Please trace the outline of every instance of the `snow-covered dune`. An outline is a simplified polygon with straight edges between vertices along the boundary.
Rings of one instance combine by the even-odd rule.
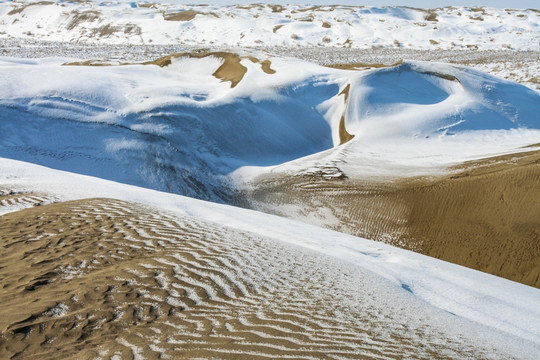
[[[298,159],[305,165],[308,155],[340,160],[347,175],[366,174],[362,167],[374,152],[379,157],[381,176],[394,168],[385,165],[401,158],[401,165],[411,164],[411,174],[418,169],[447,166],[463,161],[503,153],[538,142],[540,95],[526,87],[465,68],[418,62],[407,62],[393,67],[363,71],[347,71],[328,68],[297,60],[274,57],[260,59],[228,53],[205,53],[171,56],[146,65],[103,66],[67,65],[69,59],[22,60],[6,58],[1,60],[0,117],[0,155],[66,170],[136,185],[202,198],[230,202],[232,194],[229,175],[244,176],[251,169],[280,165]],[[425,158],[426,149],[430,149],[431,157]],[[397,155],[394,150],[398,143],[401,149]],[[345,148],[338,146],[351,139]],[[394,174],[402,173],[402,165]]]
[[[221,53],[199,59],[183,57],[162,68],[156,65],[115,66],[111,67],[61,66],[66,60],[49,60],[26,63],[8,59],[3,61],[2,88],[2,150],[4,155],[29,159],[55,167],[163,190],[216,199],[220,180],[211,177],[227,174],[243,165],[274,165],[333,147],[330,126],[315,107],[338,94],[339,86],[329,79],[324,69],[307,63],[287,62],[277,59],[275,63],[257,63],[245,57],[237,68],[246,72],[237,83],[212,76],[217,71],[223,71],[226,78],[234,60],[225,60]]]
[[[59,171],[8,159],[0,159],[0,185],[3,197],[18,196],[28,198],[41,194],[57,201],[98,197],[102,199],[38,207],[2,218],[10,255],[2,260],[6,265],[14,258],[20,259],[19,248],[44,246],[38,253],[42,261],[37,264],[34,252],[25,251],[22,262],[32,269],[50,266],[52,257],[57,270],[44,273],[26,286],[39,294],[56,293],[56,303],[45,300],[28,302],[34,314],[14,312],[3,318],[6,334],[16,336],[11,343],[0,342],[9,351],[28,342],[27,352],[42,352],[58,340],[56,328],[71,328],[61,337],[67,343],[60,351],[83,351],[72,347],[72,337],[82,333],[88,340],[86,351],[98,347],[106,351],[115,351],[114,340],[138,353],[182,351],[188,340],[196,335],[197,343],[184,349],[215,352],[227,357],[229,343],[217,340],[235,338],[236,354],[257,349],[260,357],[268,351],[279,351],[283,356],[295,351],[326,351],[348,357],[377,355],[384,358],[397,354],[416,354],[443,353],[450,358],[476,357],[497,358],[503,357],[534,358],[540,346],[538,328],[540,290],[383,244],[256,212]],[[11,268],[17,264],[1,267],[8,281],[20,284],[19,275]],[[337,350],[321,338],[321,329],[335,340],[341,339]],[[280,338],[274,326],[287,321],[287,339]],[[151,339],[125,330],[128,325],[145,333],[150,330]],[[99,320],[97,325],[78,315],[82,310]],[[100,235],[86,237],[81,248],[77,237],[96,232]],[[120,329],[122,336],[94,337],[98,334],[117,334]],[[8,297],[5,304],[14,307],[13,297]],[[153,206],[148,209],[125,200]],[[31,332],[40,322],[42,331]],[[32,226],[41,234],[36,238]],[[288,340],[283,344],[272,344],[280,340]],[[204,328],[214,329],[206,335]],[[21,230],[22,221],[29,224]],[[201,321],[210,323],[193,326]],[[94,299],[100,305],[94,309]],[[111,201],[102,197],[123,200]]]
[[[327,6],[271,5],[259,4],[248,6],[217,6],[169,5],[165,3],[118,1],[99,2],[95,1],[74,2],[54,1],[33,2],[29,1],[0,1],[0,32],[1,36],[53,41],[90,42],[127,44],[193,44],[207,46],[311,46],[368,48],[375,47],[401,47],[421,49],[496,49],[539,50],[540,12],[533,9],[525,10],[461,7],[449,7],[429,10],[399,7]]]
[[[540,274],[538,247],[540,128],[537,57],[540,52],[540,11],[461,7],[426,9],[394,7],[270,5],[231,6],[175,5],[142,1],[0,1],[0,131],[0,342],[0,357],[79,358],[377,358],[414,357],[536,359],[540,351]],[[485,73],[478,69],[514,79],[529,87]],[[406,59],[408,53],[415,59],[449,61],[455,64]]]

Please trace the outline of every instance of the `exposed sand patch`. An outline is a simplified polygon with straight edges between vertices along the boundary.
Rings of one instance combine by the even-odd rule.
[[[478,21],[484,21],[484,19],[480,16],[475,17],[469,16],[470,21],[471,20]]]
[[[365,70],[375,68],[386,68],[398,66],[402,64],[404,60],[400,60],[392,64],[374,63],[364,63],[360,62],[352,63],[325,64],[324,66],[337,69],[346,70]]]
[[[101,12],[93,10],[89,10],[81,12],[75,10],[71,14],[72,18],[67,26],[67,30],[72,30],[77,27],[84,23],[90,23],[101,19]]]
[[[284,11],[285,9],[286,8],[280,5],[272,5],[270,4],[267,6],[271,8],[273,13],[280,13]]]
[[[234,88],[243,78],[248,69],[240,63],[242,59],[239,55],[226,52],[203,52],[201,53],[182,53],[174,54],[149,62],[143,63],[147,65],[156,65],[163,67],[170,65],[173,58],[187,57],[192,58],[204,58],[210,56],[212,56],[223,59],[223,63],[213,74],[213,76],[223,81],[231,81],[231,88]]]
[[[17,7],[8,12],[8,15],[14,15],[22,13],[23,11],[29,7],[34,6],[36,6],[51,5],[55,3],[51,1],[39,1],[37,2],[31,3],[23,5],[24,6]]]
[[[268,74],[275,74],[276,72],[275,70],[271,68],[271,61],[267,59],[268,60],[263,60],[261,63],[261,67],[263,71],[264,72]]]
[[[313,358],[332,357],[363,358],[439,357],[456,358],[493,356],[494,351],[469,342],[459,325],[442,327],[431,321],[429,311],[410,308],[406,311],[383,291],[374,292],[368,274],[353,272],[342,264],[311,252],[306,252],[253,235],[187,218],[169,215],[140,205],[106,199],[88,199],[33,208],[0,216],[0,282],[0,352],[7,358],[43,359],[112,357],[116,355],[125,358],[206,358],[255,359],[288,357]]]
[[[434,12],[428,12],[424,18],[424,20],[432,22],[438,22],[438,15]]]
[[[137,3],[137,6],[143,8],[149,8],[158,9],[158,7],[156,3]]]
[[[304,17],[298,18],[295,19],[295,20],[303,22],[313,22],[315,18],[313,15],[309,15]]]
[[[208,13],[195,11],[196,10],[186,10],[181,12],[175,13],[167,13],[163,14],[164,19],[167,21],[190,21],[194,19],[196,15],[208,15],[213,16],[217,18],[219,18],[220,17],[216,14],[212,12]]]
[[[201,13],[194,10],[187,10],[178,13],[174,13],[164,14],[163,16],[165,20],[170,21],[189,21],[194,19],[196,15],[200,14]]]
[[[261,63],[257,58],[250,56],[249,59],[254,63],[259,63],[261,64],[261,68],[265,74],[275,74],[276,72],[275,70],[271,68],[271,62],[269,59],[263,60]]]
[[[254,9],[256,8],[260,10],[264,9],[264,6],[266,5],[259,3],[254,3],[256,4],[246,5],[235,5],[235,8],[240,9],[249,10]]]
[[[273,33],[277,33],[278,30],[281,29],[284,25],[285,24],[281,24],[276,26],[273,28]]]
[[[345,109],[345,110],[340,120],[339,126],[339,130],[340,144],[341,145],[349,141],[355,137],[351,134],[347,132],[345,125],[345,115],[348,104],[349,95],[350,91],[350,84],[348,84],[339,94],[338,96],[344,95]]]
[[[540,150],[494,158],[465,164],[457,169],[458,173],[434,179],[412,179],[381,183],[348,179],[343,176],[304,175],[260,178],[255,186],[256,190],[248,196],[254,199],[253,206],[258,209],[325,226],[336,230],[387,243],[540,288]],[[288,212],[282,212],[282,208],[289,208]]]

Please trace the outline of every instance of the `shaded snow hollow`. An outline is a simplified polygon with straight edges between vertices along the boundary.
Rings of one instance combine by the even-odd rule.
[[[241,56],[223,53],[210,53],[203,56],[172,56],[154,63],[161,65],[89,66],[63,66],[70,61],[64,58],[35,60],[4,58],[0,60],[0,73],[3,85],[0,91],[0,156],[31,162],[51,167],[135,185],[217,201],[230,202],[234,186],[229,175],[234,174],[236,180],[299,159],[302,164],[309,160],[306,156],[324,157],[338,161],[347,175],[359,176],[379,172],[394,176],[417,175],[467,160],[514,151],[520,147],[537,143],[539,135],[540,94],[526,87],[466,68],[436,63],[408,62],[393,67],[358,71],[337,70],[294,59]],[[343,129],[354,137],[343,146],[338,146],[344,142]],[[376,163],[375,171],[361,166]]]

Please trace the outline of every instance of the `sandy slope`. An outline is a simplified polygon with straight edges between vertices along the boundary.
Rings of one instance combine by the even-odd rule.
[[[253,199],[250,205],[260,210],[286,216],[359,236],[384,242],[533,286],[540,287],[540,255],[538,225],[540,213],[540,200],[538,190],[540,186],[540,152],[536,150],[465,163],[455,168],[450,175],[378,181],[374,179],[348,178],[344,175],[336,176],[337,169],[328,169],[313,173],[261,175],[256,181],[247,197]]]
[[[407,289],[397,293],[382,279],[338,260],[252,233],[235,230],[219,224],[176,215],[138,204],[100,198],[43,205],[4,215],[0,219],[0,245],[3,249],[0,261],[0,354],[5,358],[26,359],[88,358],[119,356],[123,358],[228,358],[233,359],[296,358],[400,358],[407,356],[418,358],[464,358],[491,359],[529,356],[506,343],[495,330],[475,325],[451,314],[415,301]]]

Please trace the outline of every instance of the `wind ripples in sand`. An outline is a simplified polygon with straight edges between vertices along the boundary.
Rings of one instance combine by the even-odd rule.
[[[392,358],[412,356],[416,358],[495,358],[501,354],[470,340],[466,325],[437,320],[442,312],[421,308],[405,290],[397,302],[395,291],[373,276],[334,259],[255,235],[130,203],[106,199],[89,199],[30,208],[0,217],[0,238],[3,254],[0,260],[0,354],[6,358],[44,359],[76,357],[89,358],[236,358]]]

